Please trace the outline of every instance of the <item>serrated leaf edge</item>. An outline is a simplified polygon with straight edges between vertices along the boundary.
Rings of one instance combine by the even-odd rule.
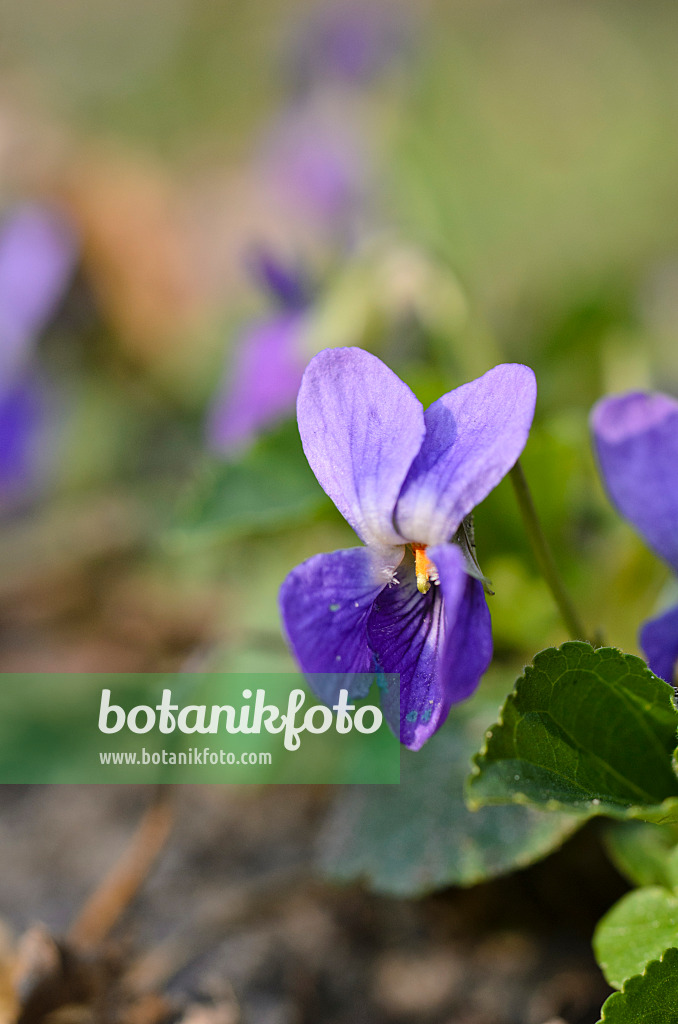
[[[675,963],[676,968],[678,969],[678,947],[668,947],[659,959],[650,961],[641,974],[635,975],[626,980],[620,990],[610,995],[601,1008],[601,1016],[597,1024],[609,1024],[609,1019],[606,1015],[606,1008],[613,1004],[618,1004],[634,988],[636,988],[649,976],[650,972],[655,971],[663,965],[666,957],[670,954],[676,954]]]

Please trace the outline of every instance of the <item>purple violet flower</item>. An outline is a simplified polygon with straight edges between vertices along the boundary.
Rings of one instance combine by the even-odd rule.
[[[513,466],[526,443],[534,413],[537,387],[532,369],[518,364],[504,364],[441,397],[425,411],[411,390],[378,358],[358,348],[325,349],[312,360],[304,373],[297,404],[299,429],[305,454],[321,485],[366,546],[316,555],[290,572],[279,591],[282,619],[294,654],[305,673],[345,673],[342,684],[356,697],[365,695],[349,685],[351,673],[400,673],[400,719],[395,721],[386,701],[384,710],[390,726],[408,748],[418,750],[444,722],[452,705],[473,693],[492,657],[491,623],[483,583],[454,540],[465,519]]]
[[[35,345],[66,290],[75,266],[77,251],[75,236],[67,222],[56,211],[37,204],[24,204],[13,209],[0,226],[0,508],[12,507],[32,494],[47,466],[46,453],[49,449],[48,428],[48,404],[46,390],[31,364]]]
[[[393,3],[341,0],[324,6],[306,21],[292,49],[292,62],[294,74],[302,88],[310,89],[319,83],[334,79],[343,84],[361,86],[370,83],[388,67],[407,48],[408,36],[405,9],[396,9]]]
[[[26,375],[22,381],[0,397],[0,511],[14,508],[18,504],[33,496],[35,488],[46,468],[46,453],[45,434],[47,423],[47,397],[41,381],[34,375]]]
[[[73,271],[76,258],[76,245],[73,233],[66,221],[57,212],[35,204],[25,204],[14,209],[0,225],[0,391],[8,386],[18,370],[22,369],[38,336],[44,328],[62,297]]]
[[[361,135],[359,126],[352,122],[345,106],[327,101],[321,96],[312,102],[293,105],[282,114],[266,139],[261,156],[264,177],[279,202],[301,219],[325,232],[343,234],[363,208],[371,177],[369,144]]]
[[[288,265],[263,246],[252,251],[250,262],[253,275],[284,310],[303,310],[311,303],[311,286],[304,269],[297,265]]]
[[[678,574],[678,401],[661,393],[633,392],[601,399],[594,407],[591,419],[593,436],[601,474],[610,498],[619,511],[636,529],[654,551]],[[652,672],[675,685],[678,663],[678,605],[645,623],[640,632],[640,643]]]
[[[235,353],[225,379],[212,404],[207,423],[207,436],[210,449],[222,454],[243,449],[263,430],[276,424],[291,415],[307,360],[302,343],[305,321],[305,312],[310,302],[310,291],[307,280],[298,269],[287,266],[266,250],[254,253],[252,260],[253,271],[277,302],[278,310],[266,318],[249,325],[237,341]]]
[[[207,424],[208,443],[213,451],[223,453],[243,448],[264,429],[274,425],[291,414],[304,370],[305,360],[301,350],[300,337],[303,326],[303,313],[283,311],[250,326],[240,338],[233,362],[223,386],[212,405]]]

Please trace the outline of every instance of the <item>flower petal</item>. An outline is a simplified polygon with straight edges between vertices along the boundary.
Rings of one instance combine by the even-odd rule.
[[[447,613],[447,638],[441,668],[445,683],[445,691],[448,703],[441,720],[441,725],[452,705],[468,698],[474,692],[491,661],[493,652],[491,618],[482,581],[467,574],[463,594],[454,615]],[[438,567],[442,564],[440,548],[429,548],[429,554]],[[441,572],[441,586],[445,587],[444,572]]]
[[[536,383],[533,371],[522,364],[500,364],[479,378],[444,395],[430,406],[425,413],[426,435],[420,450],[411,466],[396,507],[395,522],[400,533],[409,540],[430,544],[440,544],[450,540],[467,514],[488,495],[513,466],[524,448],[532,422],[536,399]]]
[[[297,405],[299,429],[306,456],[321,485],[353,528],[366,543],[381,546],[402,544],[402,539],[393,526],[393,509],[410,466],[423,440],[425,431],[423,408],[409,388],[376,357],[358,348],[336,348],[322,351],[311,361],[304,374]]]
[[[345,686],[353,696],[360,696],[344,674],[372,672],[375,668],[373,656],[367,641],[367,623],[374,601],[386,585],[390,574],[402,557],[402,549],[392,553],[391,566],[375,557],[373,552],[363,547],[316,555],[295,568],[283,582],[279,597],[282,619],[292,649],[304,673],[341,673]],[[334,694],[319,689],[311,677],[309,683],[327,703]]]
[[[207,427],[209,442],[213,450],[224,452],[242,445],[253,439],[261,430],[292,414],[304,367],[300,341],[303,319],[298,313],[285,313],[254,325],[242,338],[232,368],[224,387],[214,401]]]
[[[678,572],[678,401],[660,393],[634,392],[602,399],[595,405],[592,415],[592,429],[601,472],[609,496],[620,512],[633,525],[656,552]]]
[[[644,624],[641,631],[640,642],[647,659],[650,668],[656,675],[672,685],[676,685],[676,673],[678,666],[678,605],[666,612]]]
[[[417,591],[412,555],[408,553],[398,572],[399,586],[384,589],[377,599],[368,623],[368,636],[380,669],[389,673],[400,673],[400,721],[393,722],[383,707],[391,727],[409,749],[418,750],[444,722],[452,704],[470,695],[491,659],[491,635],[489,629],[489,616],[481,583],[466,574],[463,555],[457,545],[442,545],[428,551],[439,573],[440,586],[432,586],[427,595]]]
[[[444,638],[443,595],[440,587],[433,585],[426,595],[417,590],[413,556],[408,550],[397,575],[398,584],[385,589],[378,595],[368,622],[368,641],[375,653],[377,666],[383,672],[400,674],[400,708],[393,714],[384,706],[385,716],[393,732],[407,746],[413,744],[416,731],[416,723],[424,718],[430,721],[442,696],[439,689],[438,665]],[[463,559],[458,564],[459,594],[462,589]]]

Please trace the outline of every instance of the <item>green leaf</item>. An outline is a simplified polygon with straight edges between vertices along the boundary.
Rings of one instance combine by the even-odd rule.
[[[445,726],[419,752],[401,751],[401,782],[399,786],[359,786],[340,791],[320,837],[319,864],[321,871],[338,881],[361,879],[376,891],[402,896],[415,896],[449,885],[469,886],[534,862],[560,845],[581,824],[581,818],[566,814],[547,815],[527,807],[492,807],[472,815],[463,801],[463,786],[471,755],[476,748],[486,723],[496,711],[497,699],[485,682],[472,700],[453,709]]]
[[[675,1024],[678,1019],[678,948],[667,949],[662,958],[649,963],[644,973],[630,978],[625,984],[621,992],[617,992],[608,998],[602,1008],[602,1014],[598,1024]]]
[[[285,526],[317,511],[327,500],[305,458],[295,423],[289,423],[274,433],[261,437],[250,450],[237,461],[211,459],[203,465],[190,492],[180,507],[172,539],[228,541],[237,536]]]
[[[609,984],[620,989],[626,980],[643,972],[648,963],[661,957],[668,948],[678,945],[678,898],[664,888],[656,887],[645,887],[625,895],[600,921],[594,934],[593,945],[596,958]]]
[[[669,889],[678,886],[678,827],[670,825],[661,826],[636,821],[611,823],[603,836],[607,852],[618,871],[634,885],[639,886],[659,885]]]
[[[468,786],[469,807],[500,803],[534,803],[545,809],[567,809],[587,817],[599,814],[620,818],[636,818],[659,823],[678,822],[678,780],[672,766],[678,720],[671,686],[654,676],[640,659],[611,648],[595,650],[582,642],[568,642],[558,649],[552,648],[538,654],[505,702],[498,723],[487,732],[485,745],[476,758]]]

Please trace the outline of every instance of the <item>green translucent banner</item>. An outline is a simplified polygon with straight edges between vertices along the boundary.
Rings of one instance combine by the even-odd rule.
[[[20,674],[0,674],[0,783],[190,783],[331,783],[400,783],[400,746],[386,723],[399,721],[399,677],[395,675],[313,675],[313,692],[303,676],[291,673],[81,674]]]

